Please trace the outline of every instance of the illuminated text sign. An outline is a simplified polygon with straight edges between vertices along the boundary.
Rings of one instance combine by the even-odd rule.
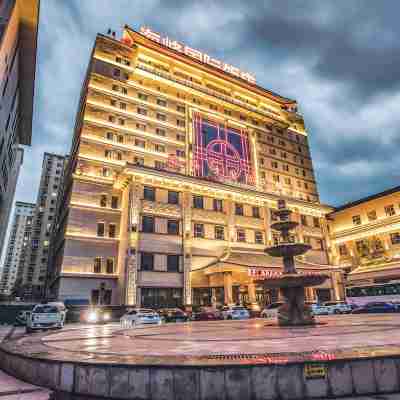
[[[256,81],[255,76],[247,72],[242,71],[238,68],[226,63],[220,61],[211,57],[205,53],[199,51],[167,37],[162,37],[160,34],[153,31],[147,27],[140,27],[140,33],[150,39],[165,46],[184,54],[204,63],[212,66],[229,73],[237,77],[244,79],[251,83],[255,83]]]

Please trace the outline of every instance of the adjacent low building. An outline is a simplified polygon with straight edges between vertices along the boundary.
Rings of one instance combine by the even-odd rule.
[[[347,277],[347,284],[349,288],[357,286],[370,285],[400,280],[400,185],[388,190],[336,207],[334,211],[329,214],[329,227],[331,242],[330,250],[332,263],[343,269]]]
[[[138,32],[126,26],[121,40],[99,34],[96,39],[83,87],[68,167],[56,222],[57,230],[52,240],[51,276],[49,280],[49,295],[64,300],[90,302],[94,304],[133,304],[151,307],[233,303],[265,303],[277,299],[277,292],[266,293],[254,284],[249,270],[255,267],[272,272],[281,268],[278,262],[264,254],[263,248],[281,239],[270,228],[278,198],[284,198],[300,225],[296,233],[298,240],[311,244],[313,250],[298,260],[300,269],[327,272],[332,277],[324,285],[307,291],[308,300],[342,299],[344,294],[340,270],[328,264],[325,215],[333,208],[320,204],[303,117],[297,112],[297,102],[255,85],[255,76],[145,28]]]

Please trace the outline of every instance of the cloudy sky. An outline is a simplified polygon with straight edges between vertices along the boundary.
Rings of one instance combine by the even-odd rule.
[[[397,153],[400,142],[400,86],[399,71],[400,57],[398,12],[400,8],[397,0],[372,1],[360,0],[335,1],[329,0],[192,1],[120,0],[41,0],[33,141],[32,147],[27,149],[16,196],[18,200],[35,201],[43,152],[67,153],[70,147],[80,88],[96,33],[105,33],[109,27],[120,33],[124,23],[138,29],[140,25],[147,25],[160,32],[255,74],[260,85],[288,97],[297,99],[310,136],[311,149],[322,202],[337,205],[399,184],[400,158]]]

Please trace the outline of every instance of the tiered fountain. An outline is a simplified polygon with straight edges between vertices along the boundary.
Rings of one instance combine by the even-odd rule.
[[[276,211],[279,221],[271,224],[272,229],[281,233],[278,245],[266,248],[265,252],[274,257],[283,257],[283,273],[280,275],[274,275],[262,281],[265,289],[279,288],[284,300],[284,304],[278,309],[278,323],[282,326],[289,326],[310,325],[315,323],[310,307],[305,304],[305,297],[304,288],[322,284],[328,277],[328,275],[314,272],[310,273],[298,273],[296,270],[294,257],[305,253],[312,247],[304,243],[296,243],[290,240],[290,232],[297,227],[298,223],[290,220],[291,210],[287,208],[285,200],[278,200],[278,211]]]

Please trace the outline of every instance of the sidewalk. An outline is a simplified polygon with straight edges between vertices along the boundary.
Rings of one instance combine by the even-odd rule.
[[[48,400],[51,392],[49,390],[26,383],[6,374],[6,373],[0,370],[0,400],[6,399],[9,400]]]

